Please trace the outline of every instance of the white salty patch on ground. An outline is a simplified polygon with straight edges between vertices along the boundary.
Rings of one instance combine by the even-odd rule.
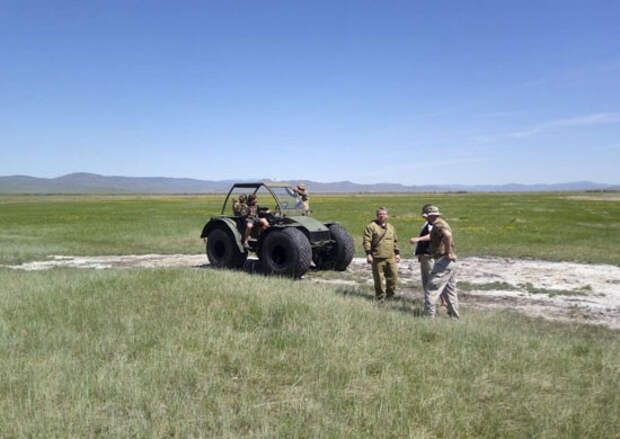
[[[192,255],[176,254],[172,255],[150,254],[145,255],[122,255],[100,256],[88,256],[84,257],[72,256],[61,256],[55,255],[44,261],[39,261],[27,262],[20,265],[9,266],[5,265],[4,267],[29,271],[43,270],[60,267],[85,268],[98,269],[121,268],[129,268],[133,267],[142,268],[171,267],[199,266],[208,262],[204,255]]]
[[[502,258],[469,257],[457,260],[457,281],[469,283],[468,289],[459,292],[460,303],[472,307],[501,309],[512,309],[551,319],[588,322],[620,329],[620,267],[600,264],[585,264]],[[171,255],[150,254],[144,255],[94,256],[90,257],[51,256],[48,260],[29,262],[20,265],[4,266],[13,269],[30,271],[64,267],[99,269],[136,267],[141,268],[172,267],[206,267],[208,262],[204,254],[194,255],[175,254]],[[403,259],[399,265],[399,285],[397,294],[402,297],[421,300],[423,295],[420,285],[420,274],[418,262],[414,259]],[[323,279],[315,277],[311,270],[302,281],[321,282],[351,286],[372,286],[371,266],[362,258],[355,258],[345,273],[357,275],[355,280],[335,278]],[[542,289],[544,292],[530,293],[531,288]],[[498,288],[489,290],[489,284],[496,284]],[[545,294],[544,290],[555,294]],[[509,288],[501,288],[509,284]]]

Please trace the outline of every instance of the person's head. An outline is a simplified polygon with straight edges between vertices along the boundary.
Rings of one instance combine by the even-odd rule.
[[[244,203],[248,202],[247,201],[247,195],[245,194],[241,194],[239,197],[239,202]]]
[[[301,183],[297,185],[297,189],[301,191],[305,191],[306,187],[305,189],[305,184]]]
[[[378,222],[380,223],[384,223],[388,218],[388,212],[387,208],[383,207],[379,207],[376,211],[376,217]]]
[[[430,207],[432,207],[432,205],[430,204],[426,204],[422,207],[421,216],[425,218],[427,217],[427,212]]]
[[[248,204],[252,205],[256,204],[257,198],[256,194],[252,194],[248,196]]]
[[[441,216],[441,214],[438,207],[433,205],[432,205],[427,208],[426,213],[426,217],[428,222],[432,224]]]

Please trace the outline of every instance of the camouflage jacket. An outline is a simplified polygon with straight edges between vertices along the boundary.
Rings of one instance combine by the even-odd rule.
[[[386,223],[382,226],[377,221],[373,221],[366,226],[363,235],[363,246],[366,254],[371,254],[375,258],[391,258],[400,253],[398,246],[398,241],[395,228],[391,224]]]

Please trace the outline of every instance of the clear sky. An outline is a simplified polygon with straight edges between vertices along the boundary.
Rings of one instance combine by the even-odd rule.
[[[452,184],[555,183],[582,180],[620,184],[620,1],[272,1],[3,0],[0,4],[0,175],[60,176],[72,172],[91,172],[106,175],[184,177],[215,180],[236,178],[306,179],[325,182],[349,180],[359,183]]]

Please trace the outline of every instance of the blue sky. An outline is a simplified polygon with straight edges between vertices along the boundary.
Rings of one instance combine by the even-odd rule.
[[[72,172],[90,172],[108,175],[186,177],[216,180],[234,178],[307,179],[324,182],[350,180],[358,183],[453,184],[553,183],[582,180],[618,184],[620,159],[620,1],[478,1],[474,2],[356,1],[42,1],[4,0],[0,7],[0,175],[58,176]]]

